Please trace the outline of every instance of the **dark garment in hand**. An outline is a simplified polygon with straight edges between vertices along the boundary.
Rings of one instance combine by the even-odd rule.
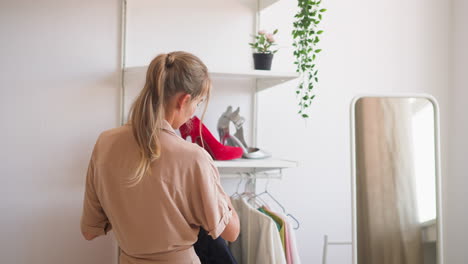
[[[220,237],[214,240],[208,234],[204,229],[200,228],[200,231],[198,235],[198,241],[194,244],[194,248],[196,253],[200,259],[202,264],[238,264],[232,255],[232,254],[224,239]]]

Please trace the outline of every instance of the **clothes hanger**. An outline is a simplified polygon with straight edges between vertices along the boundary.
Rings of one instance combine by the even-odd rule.
[[[243,173],[238,173],[240,176],[240,180],[238,184],[237,185],[236,192],[230,196],[232,197],[230,198],[237,198],[241,196],[240,192],[239,194],[239,189],[242,182],[244,178]]]
[[[296,230],[299,229],[300,225],[300,223],[293,215],[286,212],[285,208],[268,190],[268,186],[270,178],[271,177],[267,177],[267,182],[265,186],[265,190],[261,193],[257,194],[250,198],[251,199],[259,199],[265,204],[266,204],[264,200],[259,197],[262,195],[266,195],[272,199],[281,209],[285,215],[291,217],[294,221],[296,224],[297,225],[293,228]]]
[[[267,195],[269,197],[282,209],[283,213],[286,213],[286,211],[283,205],[271,195],[268,191],[269,177],[267,177],[267,182],[265,186],[265,190],[262,192],[258,194],[257,194],[250,198],[251,199],[255,199],[259,198],[259,200],[262,195]],[[254,173],[248,173],[251,175]]]
[[[244,173],[238,173],[240,176],[240,180],[237,185],[236,191],[229,197],[233,198],[250,197],[251,197],[256,194],[249,193],[251,192],[246,192],[245,190],[248,183],[247,181],[246,184],[244,187],[244,192],[240,193],[239,192],[240,187],[244,178],[247,178],[244,175]],[[260,200],[263,202],[264,202],[261,198]],[[250,175],[248,174],[248,176],[252,176]]]
[[[288,216],[292,218],[296,223],[297,224],[296,227],[292,228],[295,230],[298,230],[300,226],[300,222],[292,215],[288,213],[286,216]]]
[[[247,191],[247,187],[250,182],[248,181],[254,179],[254,175],[253,175],[250,173],[244,173],[247,175],[247,179],[250,179],[246,181],[244,188],[244,192],[240,195],[242,198],[246,198],[247,203],[253,202],[251,198],[255,196],[255,193],[250,191]],[[256,200],[253,200],[254,204],[253,203],[253,207],[257,207],[255,209],[262,207],[263,204],[259,203],[262,202],[265,204],[266,204],[264,200],[260,199]]]

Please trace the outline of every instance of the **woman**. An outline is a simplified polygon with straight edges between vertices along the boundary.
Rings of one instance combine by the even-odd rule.
[[[199,58],[186,52],[174,52],[158,55],[150,64],[147,73],[145,86],[132,106],[128,123],[123,126],[105,131],[100,135],[94,147],[87,174],[81,228],[84,238],[90,240],[113,229],[120,248],[120,263],[201,263],[192,248],[201,227],[214,239],[220,236],[229,241],[235,241],[239,233],[239,219],[220,183],[219,174],[210,155],[202,148],[179,137],[174,131],[191,118],[200,103],[209,99],[211,84],[207,68]]]

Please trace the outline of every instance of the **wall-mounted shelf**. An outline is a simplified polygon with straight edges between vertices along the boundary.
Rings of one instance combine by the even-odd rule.
[[[287,168],[291,168],[299,166],[297,162],[288,160],[272,158],[267,159],[261,159],[257,160],[251,159],[239,159],[227,161],[214,161],[221,175],[222,174],[249,173],[266,172],[266,171],[279,170]]]
[[[214,78],[248,78],[267,79],[273,80],[276,79],[280,80],[285,81],[291,80],[299,77],[298,73],[292,72],[280,72],[265,70],[252,70],[248,71],[213,71],[209,74]]]
[[[279,1],[280,0],[263,0],[259,1],[259,10],[262,10]]]
[[[284,82],[292,80],[298,78],[299,74],[295,72],[282,72],[262,70],[246,70],[242,71],[236,70],[231,71],[229,70],[216,71],[210,71],[210,76],[214,79],[220,78],[221,79],[255,79],[258,81],[257,86],[257,91],[260,91],[266,89]],[[136,67],[129,67],[125,69],[125,73],[135,76],[133,78],[138,78],[144,80],[148,66],[140,66]]]

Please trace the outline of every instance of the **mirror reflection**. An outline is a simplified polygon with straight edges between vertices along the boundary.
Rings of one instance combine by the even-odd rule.
[[[425,98],[362,97],[355,103],[355,136],[356,188],[357,264],[428,264],[437,263],[436,159],[435,152],[436,147],[434,106],[431,101]]]

